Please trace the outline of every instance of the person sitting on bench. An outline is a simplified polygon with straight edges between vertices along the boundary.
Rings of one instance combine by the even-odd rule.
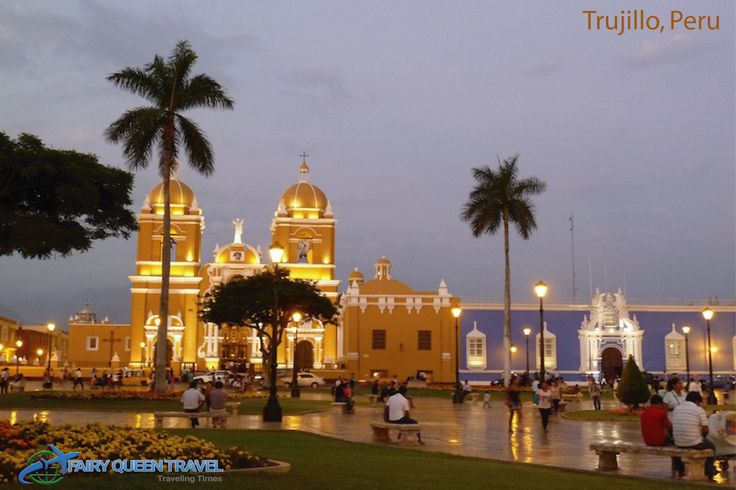
[[[385,409],[385,420],[390,423],[403,424],[417,424],[418,422],[410,417],[410,406],[409,401],[405,396],[407,389],[405,385],[401,385],[397,393],[389,397]]]
[[[709,431],[709,427],[706,415],[704,409],[699,406],[702,401],[702,397],[700,393],[696,392],[691,392],[686,395],[686,401],[674,409],[672,413],[672,421],[674,441],[676,446],[680,448],[693,449],[711,449],[715,452],[715,446],[711,441],[705,438]],[[714,457],[706,458],[705,467],[705,474],[712,482],[715,475]]]

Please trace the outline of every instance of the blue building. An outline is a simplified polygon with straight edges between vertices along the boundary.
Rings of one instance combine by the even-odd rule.
[[[682,326],[691,326],[687,339],[688,353],[691,374],[708,375],[706,324],[702,314],[703,305],[674,306],[664,305],[627,305],[625,297],[620,290],[615,293],[596,293],[590,305],[544,305],[545,333],[545,369],[571,380],[582,380],[589,374],[608,379],[619,375],[628,356],[632,355],[640,368],[651,373],[686,373],[686,341]],[[464,304],[460,328],[460,378],[480,382],[500,378],[503,372],[503,304]],[[511,310],[512,348],[512,371],[522,373],[526,370],[528,354],[530,372],[538,371],[540,362],[539,347],[539,304],[513,304]],[[733,374],[736,369],[736,306],[712,306],[711,335],[713,367],[714,374]],[[528,336],[523,333],[526,326],[532,331]]]

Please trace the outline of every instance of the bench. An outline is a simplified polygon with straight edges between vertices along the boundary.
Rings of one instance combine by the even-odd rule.
[[[561,395],[561,399],[565,401],[573,401],[582,402],[583,400],[583,396],[582,392],[578,392],[580,393],[562,393]]]
[[[241,402],[226,402],[226,410],[228,410],[233,416],[238,414],[238,410],[240,405],[241,405]]]
[[[590,444],[589,448],[595,451],[599,457],[598,470],[603,471],[613,471],[618,470],[617,455],[621,453],[646,454],[651,455],[682,458],[685,468],[684,480],[693,481],[699,481],[707,479],[704,473],[705,459],[714,456],[713,451],[709,449],[700,450],[679,448],[672,446],[659,447],[649,446],[639,443],[607,442]]]
[[[168,412],[154,412],[154,428],[163,428],[163,418],[207,418],[211,420],[215,418],[225,419],[232,416],[234,413],[223,412],[225,413],[215,413],[206,411],[190,413],[170,411]],[[223,420],[222,428],[226,427],[225,420]]]
[[[424,443],[421,440],[421,430],[422,428],[420,424],[398,424],[379,421],[373,421],[369,424],[372,427],[375,440],[383,442],[391,442],[389,431],[394,430],[398,431],[399,435],[398,436],[399,443],[401,446],[412,444],[408,435],[414,432],[417,436],[417,443],[421,445]]]

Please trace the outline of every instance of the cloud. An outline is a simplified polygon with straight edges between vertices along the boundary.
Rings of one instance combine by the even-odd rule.
[[[559,59],[550,58],[550,59],[539,60],[528,64],[520,69],[519,73],[523,75],[532,77],[537,76],[542,76],[550,74],[560,70],[564,67],[564,63]]]
[[[309,99],[313,102],[319,104],[328,103],[332,104],[349,102],[356,98],[348,91],[344,78],[339,73],[325,68],[317,67],[299,67],[288,70],[280,76],[288,94]]]
[[[642,41],[634,54],[633,61],[633,65],[644,66],[651,66],[660,64],[677,62],[697,55],[703,50],[704,46],[696,43],[693,37],[679,34],[672,37],[656,41],[646,40]]]

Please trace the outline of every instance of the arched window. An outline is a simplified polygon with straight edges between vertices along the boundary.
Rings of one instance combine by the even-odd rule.
[[[684,371],[686,368],[685,339],[683,335],[676,331],[674,322],[673,324],[671,332],[665,336],[664,340],[665,354],[665,368],[667,372],[675,372]]]
[[[467,369],[485,370],[487,366],[487,352],[486,335],[477,329],[477,322],[474,322],[474,329],[466,335],[466,365]]]
[[[544,323],[544,339],[545,349],[544,356],[545,370],[553,370],[557,369],[556,335],[548,330],[546,321]],[[540,336],[538,333],[535,338],[536,368],[538,371],[540,367],[539,363],[540,359],[539,347],[540,341]]]

